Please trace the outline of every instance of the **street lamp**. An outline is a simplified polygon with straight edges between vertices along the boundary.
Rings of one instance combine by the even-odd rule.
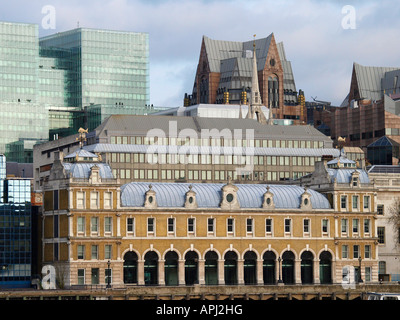
[[[281,278],[281,259],[282,261],[281,257],[278,257],[279,269],[278,267],[279,273],[278,285],[281,284],[283,284],[283,282]]]
[[[111,278],[111,276],[110,261],[109,259],[107,263],[108,267],[108,271],[107,284],[106,288],[111,288],[110,282]]]
[[[363,283],[363,281],[361,277],[361,263],[362,259],[360,255],[358,259],[359,261],[359,281],[357,282],[362,283]]]

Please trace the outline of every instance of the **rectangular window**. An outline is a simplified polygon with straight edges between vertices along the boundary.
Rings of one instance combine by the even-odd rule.
[[[357,259],[358,257],[359,259],[359,253],[360,255],[359,249],[359,245],[354,245],[353,248],[353,258]]]
[[[348,219],[341,219],[341,232],[347,234],[348,232]]]
[[[272,219],[266,219],[266,232],[267,234],[271,234],[272,232]]]
[[[251,218],[247,218],[246,221],[246,232],[249,233],[253,233],[253,219]]]
[[[92,245],[91,248],[91,259],[93,260],[97,260],[98,258],[98,246],[96,245]]]
[[[352,198],[352,208],[354,209],[358,209],[359,205],[358,207],[358,195],[353,195]]]
[[[93,284],[94,285],[99,284],[99,268],[92,268],[91,271],[91,284]]]
[[[112,207],[112,192],[104,192],[104,209],[111,209]]]
[[[195,218],[188,218],[188,233],[193,234],[195,231]]]
[[[342,245],[342,259],[347,259],[348,257],[348,246],[346,245]]]
[[[98,200],[99,202],[98,192],[90,192],[90,208],[93,209],[98,209],[99,207],[99,205]]]
[[[365,259],[370,259],[371,257],[371,246],[369,245],[365,245],[365,249],[364,256]]]
[[[79,191],[77,191],[76,194],[77,205],[76,203],[78,209],[84,209],[85,207],[85,202],[84,200],[85,196],[85,192]]]
[[[365,267],[365,280],[366,282],[370,282],[371,280],[371,267]]]
[[[233,234],[234,232],[234,219],[232,218],[228,218],[227,221],[227,230],[228,234]]]
[[[168,233],[174,233],[175,231],[175,219],[173,218],[168,218],[167,224],[168,226],[167,225],[168,231]]]
[[[154,234],[155,230],[155,225],[154,225],[155,223],[154,218],[148,218],[147,221],[147,230],[148,234]]]
[[[78,245],[77,248],[77,258],[80,259],[85,259],[85,245]]]
[[[385,227],[379,227],[377,228],[378,238],[378,243],[381,244],[385,244]]]
[[[352,232],[354,233],[358,233],[359,231],[359,219],[353,219],[352,223],[353,227]]]
[[[98,217],[92,217],[91,220],[91,233],[98,233],[99,229],[98,228]]]
[[[285,233],[291,233],[291,219],[285,219],[284,224],[284,229]]]
[[[304,219],[303,222],[303,232],[308,234],[310,231],[310,220],[308,219]]]
[[[341,209],[347,209],[347,197],[346,195],[342,195],[341,198]]]
[[[377,214],[380,215],[384,215],[384,205],[382,204],[378,204],[377,207]]]
[[[369,234],[370,232],[370,219],[364,219],[364,232],[365,234]]]
[[[107,259],[112,259],[112,245],[105,245],[105,254],[104,258]]]
[[[85,269],[78,269],[77,279],[78,281],[78,285],[84,285],[85,283]]]
[[[85,232],[85,217],[78,217],[77,220],[77,233],[80,234],[84,234]]]
[[[328,233],[328,221],[329,223],[328,219],[323,219],[322,222],[322,232],[324,233]]]
[[[208,233],[214,233],[214,219],[212,218],[208,218],[207,221],[207,227]]]
[[[370,208],[370,196],[364,196],[363,199],[364,199],[363,204],[363,208],[367,210]]]
[[[132,234],[134,233],[134,218],[127,218],[127,233]]]
[[[112,217],[105,217],[104,219],[104,223],[105,233],[110,234],[112,233]]]

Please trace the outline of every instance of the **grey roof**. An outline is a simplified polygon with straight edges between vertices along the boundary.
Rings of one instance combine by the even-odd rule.
[[[158,133],[163,133],[168,137],[171,129],[171,135],[179,135],[183,129],[187,130],[191,129],[198,134],[198,138],[201,138],[202,129],[217,130],[220,132],[224,129],[228,129],[234,135],[235,130],[241,130],[243,138],[246,137],[246,130],[253,130],[254,134],[254,138],[261,139],[294,140],[299,140],[322,141],[332,145],[332,140],[313,127],[308,125],[303,125],[299,126],[293,125],[289,126],[281,125],[265,125],[251,119],[218,118],[186,117],[147,115],[112,115],[104,121],[100,126],[96,128],[96,135],[107,138],[113,135],[121,135],[130,136],[128,135],[146,136],[151,129],[159,129]],[[153,132],[156,137],[157,132]],[[176,126],[176,132],[173,131]]]
[[[155,183],[151,182],[152,188],[156,193],[156,199],[158,207],[184,207],[185,199],[185,195],[191,185],[193,190],[196,194],[196,198],[199,208],[219,208],[222,194],[221,189],[225,184],[206,184],[196,183],[192,184],[184,183]],[[276,209],[296,209],[300,208],[301,196],[305,191],[302,187],[289,185],[268,185],[235,184],[238,188],[237,194],[240,205],[240,208],[261,208],[264,194],[267,190],[267,186],[270,186],[270,191],[273,195],[274,204]],[[144,207],[145,194],[149,189],[149,182],[132,182],[121,186],[121,206],[126,207]],[[306,191],[311,194],[311,203],[313,209],[331,209],[330,203],[324,195],[311,189]]]
[[[339,150],[334,148],[273,148],[251,147],[235,147],[201,146],[169,146],[147,145],[119,144],[94,144],[83,147],[89,151],[99,153],[149,153],[166,154],[170,153],[177,154],[204,154],[227,155],[253,155],[276,156],[315,156],[313,157],[330,156],[337,157],[339,154]]]
[[[348,157],[341,156],[339,157],[338,157],[328,162],[327,161],[327,165],[336,164],[340,161],[340,163],[355,164],[356,164],[356,162],[347,158]]]
[[[360,183],[365,184],[369,184],[370,180],[368,174],[365,170],[361,169],[333,169],[327,168],[328,173],[331,178],[331,182],[332,181],[336,178],[337,183],[350,183],[353,172],[357,171],[360,175],[359,174]]]
[[[280,58],[282,64],[284,75],[283,74],[284,80],[283,84],[284,90],[291,90],[292,92],[296,92],[296,89],[295,82],[292,69],[291,62],[286,59],[286,56],[284,47],[283,42],[279,42],[281,43],[277,43],[277,47]],[[284,93],[284,100],[290,101],[297,102],[297,95],[293,95],[287,94]]]
[[[90,175],[91,169],[94,166],[100,167],[99,168],[100,177],[104,179],[113,179],[114,177],[112,173],[111,167],[107,164],[103,163],[85,163],[81,162],[73,163],[68,163],[64,162],[63,165],[67,174],[71,177],[76,178],[84,178],[88,179]]]
[[[388,67],[384,67],[364,66],[354,62],[354,67],[357,79],[360,98],[376,100],[381,100],[383,95],[383,91],[381,87],[381,81],[385,74],[387,72],[395,70],[400,68]]]
[[[369,175],[371,173],[398,173],[396,174],[400,173],[400,166],[398,165],[372,165],[374,166],[367,167]]]
[[[90,152],[82,148],[81,150],[81,148],[64,157],[64,159],[73,158],[75,158],[77,154],[79,157],[94,158],[98,158],[98,156],[97,155]]]

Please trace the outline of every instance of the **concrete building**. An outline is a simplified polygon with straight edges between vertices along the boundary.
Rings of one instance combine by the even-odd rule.
[[[56,265],[58,280],[66,286],[83,285],[123,286],[128,285],[208,285],[275,284],[281,282],[285,284],[342,283],[344,277],[352,283],[359,281],[360,273],[353,271],[359,267],[358,257],[362,257],[361,277],[364,282],[378,282],[378,268],[376,237],[375,201],[373,188],[352,189],[353,196],[358,195],[362,202],[356,215],[352,206],[343,208],[340,201],[333,201],[319,192],[293,185],[257,184],[235,184],[229,178],[223,183],[163,183],[150,181],[121,184],[120,179],[113,179],[111,167],[99,161],[99,157],[84,150],[80,149],[68,156],[58,153],[48,179],[44,184],[44,198],[42,248],[43,263]],[[353,221],[352,228],[343,229],[345,221]],[[365,207],[365,197],[369,197],[369,208]],[[357,218],[358,222],[356,229],[354,223]]]

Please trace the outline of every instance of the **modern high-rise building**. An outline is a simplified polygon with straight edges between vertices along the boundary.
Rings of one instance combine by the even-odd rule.
[[[31,279],[31,262],[32,258],[31,253],[31,179],[23,178],[6,178],[6,157],[0,154],[0,251],[0,288],[30,287]]]
[[[6,153],[8,161],[32,162],[32,150],[34,144],[74,133],[81,127],[94,129],[111,114],[149,114],[159,109],[149,107],[149,41],[147,33],[116,31],[80,28],[39,38],[39,25],[32,24],[0,22],[0,114],[2,121],[0,128],[0,153]]]

